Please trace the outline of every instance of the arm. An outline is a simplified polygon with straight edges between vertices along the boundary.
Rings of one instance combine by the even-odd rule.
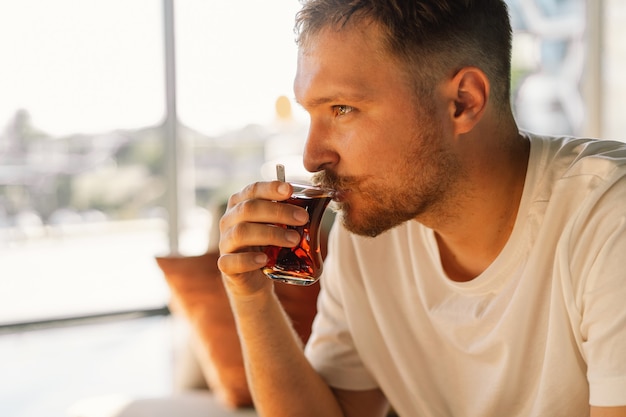
[[[626,215],[622,204],[626,199],[626,177],[612,184],[609,189],[603,192],[603,204],[596,204],[594,210],[582,225],[586,225],[580,236],[580,249],[586,249],[587,261],[582,257],[574,267],[584,278],[584,284],[582,318],[583,349],[587,363],[587,370],[590,386],[590,402],[598,404],[616,404],[616,406],[590,406],[590,417],[626,417],[626,309],[624,309],[624,297],[626,297],[626,277],[623,266],[623,256],[626,252]]]
[[[230,198],[227,210],[220,223],[220,258],[218,264],[222,272],[240,336],[248,380],[259,415],[280,416],[383,416],[386,409],[386,401],[380,391],[363,391],[359,392],[339,391],[333,392],[305,358],[301,344],[273,291],[273,283],[259,271],[268,259],[257,247],[268,245],[294,246],[288,235],[296,231],[271,226],[275,223],[298,225],[306,222],[306,210],[295,206],[276,203],[289,197],[291,191],[288,185],[278,182],[253,184]],[[305,215],[298,218],[297,213]]]
[[[381,390],[377,389],[361,391],[354,391],[335,389],[333,391],[340,404],[345,416],[386,416],[389,412],[389,405],[385,396]]]
[[[231,297],[241,337],[248,378],[259,415],[278,416],[384,416],[388,407],[384,395],[378,390],[359,391],[331,390],[310,365],[303,354],[301,344],[293,331],[280,305],[271,292],[247,298]]]
[[[626,417],[626,406],[614,407],[601,407],[591,406],[590,411],[590,417]]]

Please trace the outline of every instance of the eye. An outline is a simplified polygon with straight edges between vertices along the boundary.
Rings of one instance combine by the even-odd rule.
[[[332,107],[335,117],[338,117],[346,115],[354,110],[354,108],[350,106],[346,105],[336,105]]]

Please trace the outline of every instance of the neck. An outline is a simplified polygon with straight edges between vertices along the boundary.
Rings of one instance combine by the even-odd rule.
[[[433,223],[432,227],[436,233],[442,264],[450,279],[457,281],[468,281],[480,275],[496,258],[504,247],[513,230],[523,191],[530,145],[527,139],[523,137],[516,130],[504,139],[501,135],[497,141],[486,139],[482,137],[477,140],[482,143],[482,149],[470,140],[464,157],[466,161],[472,161],[466,167],[467,175],[455,194],[456,198],[453,205],[448,205],[449,213]]]

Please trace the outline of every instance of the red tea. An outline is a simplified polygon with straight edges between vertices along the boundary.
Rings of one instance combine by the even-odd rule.
[[[319,240],[321,219],[325,210],[332,198],[332,192],[314,187],[294,184],[294,192],[290,198],[284,202],[305,208],[309,214],[309,222],[302,226],[283,226],[299,231],[301,239],[298,245],[292,248],[287,247],[271,246],[266,247],[264,251],[269,259],[262,271],[270,278],[297,285],[310,285],[317,281],[322,271],[322,259]]]

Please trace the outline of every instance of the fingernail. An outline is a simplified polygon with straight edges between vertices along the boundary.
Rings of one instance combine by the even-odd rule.
[[[260,265],[265,265],[267,262],[267,256],[263,253],[258,253],[254,258],[254,262]]]
[[[308,219],[308,215],[306,211],[298,210],[297,210],[293,212],[293,215],[294,219],[300,222],[306,222]]]
[[[288,231],[285,233],[285,237],[290,243],[294,244],[298,243],[300,239],[300,236],[297,232],[293,231]]]
[[[284,194],[282,195],[288,194],[290,190],[289,185],[290,184],[285,183],[281,183],[278,188],[279,193]]]

